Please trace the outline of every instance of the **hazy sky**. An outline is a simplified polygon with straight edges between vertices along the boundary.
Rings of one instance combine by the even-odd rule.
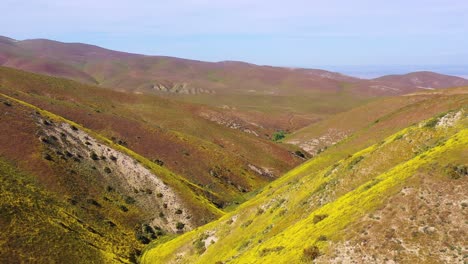
[[[468,65],[468,0],[328,0],[324,1],[302,0],[234,0],[230,1],[212,0],[79,0],[75,1],[55,0],[1,0],[0,34],[17,39],[46,38],[69,42],[83,42],[118,50],[154,55],[165,55],[211,61],[230,60],[239,60],[263,64],[290,66],[352,65],[446,65]]]

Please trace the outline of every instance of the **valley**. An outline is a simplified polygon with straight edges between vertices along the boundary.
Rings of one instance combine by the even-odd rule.
[[[0,116],[0,228],[0,263],[237,263],[463,263],[466,259],[466,190],[468,171],[468,79],[428,72],[416,72],[403,75],[390,75],[368,80],[322,70],[263,66],[234,61],[206,62],[167,57],[123,53],[85,44],[36,39],[19,41],[0,37]]]

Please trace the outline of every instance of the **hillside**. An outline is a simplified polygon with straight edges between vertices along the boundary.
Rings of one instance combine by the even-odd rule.
[[[414,72],[409,74],[399,75],[389,75],[374,79],[373,81],[385,82],[391,84],[395,84],[397,83],[402,86],[414,86],[418,87],[422,89],[437,89],[442,88],[453,87],[468,86],[468,80],[454,76],[450,76],[438,74],[431,72]]]
[[[208,199],[221,208],[243,201],[245,193],[252,191],[264,185],[300,163],[303,159],[295,154],[298,149],[289,145],[276,143],[249,133],[248,127],[241,126],[233,128],[207,120],[205,115],[214,116],[218,111],[206,107],[176,102],[158,97],[129,94],[78,83],[73,81],[33,74],[8,68],[0,67],[0,92],[27,102],[78,123],[110,139],[115,143],[129,148],[162,167],[175,172],[200,188]]]
[[[286,136],[284,140],[297,144],[310,151],[313,158],[300,165],[308,156],[296,147],[257,135],[241,120],[236,120],[215,108],[147,95],[120,92],[68,80],[0,67],[0,189],[0,225],[4,231],[0,236],[0,261],[62,262],[65,258],[74,263],[125,263],[139,261],[143,263],[265,263],[307,262],[330,263],[353,262],[413,262],[417,260],[455,263],[463,261],[464,229],[468,144],[467,87],[422,92],[379,99],[338,114]],[[319,139],[319,147],[311,150],[301,145]]]
[[[61,262],[65,259],[74,263],[134,262],[144,244],[165,234],[185,231],[219,217],[223,213],[197,192],[197,187],[170,171],[92,131],[66,119],[14,98],[0,94],[0,146],[0,179],[1,183],[0,202],[0,225],[3,231],[0,235],[1,244],[0,259],[2,263],[22,262],[26,261],[44,263]]]
[[[296,144],[312,155],[315,155],[330,146],[346,139],[355,143],[368,141],[375,137],[384,133],[395,132],[423,119],[428,118],[438,113],[463,106],[465,102],[468,90],[462,87],[443,90],[427,91],[410,94],[403,96],[385,98],[371,102],[331,117],[293,132],[284,141],[292,144]]]
[[[317,69],[306,69],[263,66],[240,62],[226,61],[213,63],[161,56],[147,56],[114,51],[95,46],[78,43],[64,43],[43,39],[37,39],[18,41],[4,37],[0,43],[0,65],[11,67],[48,75],[67,78],[120,91],[148,94],[155,94],[189,102],[212,106],[248,124],[267,129],[270,133],[276,130],[293,131],[326,118],[334,114],[348,110],[377,97],[410,93],[429,87],[444,88],[462,85],[468,85],[468,81],[460,78],[432,73],[410,73],[410,81],[405,81],[405,77],[384,77],[372,80],[365,80]]]
[[[257,196],[232,212],[213,222],[165,243],[156,243],[147,248],[142,258],[142,263],[340,263],[390,262],[411,263],[461,263],[467,259],[464,252],[466,232],[466,201],[468,157],[468,119],[467,112],[468,98],[465,94],[452,95],[458,100],[458,106],[428,119],[398,129],[390,120],[382,120],[378,123],[387,123],[391,128],[361,140],[345,140],[327,149],[310,160],[287,173],[281,178],[265,187]],[[433,106],[446,102],[439,100]],[[356,137],[362,137],[363,133],[356,133]]]

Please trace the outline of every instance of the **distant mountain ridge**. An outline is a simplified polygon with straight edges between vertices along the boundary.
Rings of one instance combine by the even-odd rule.
[[[460,77],[438,74],[433,72],[425,71],[415,72],[401,75],[388,75],[373,79],[373,81],[378,81],[392,83],[397,83],[401,85],[415,86],[419,88],[433,89],[446,88],[448,87],[446,86],[459,87],[468,85],[468,80]]]
[[[122,90],[145,93],[164,92],[187,94],[212,93],[264,93],[276,95],[295,93],[296,94],[307,94],[313,91],[328,92],[341,90],[344,82],[353,85],[352,93],[363,94],[373,96],[403,94],[416,91],[421,88],[444,88],[468,85],[468,80],[457,77],[428,72],[417,72],[404,75],[390,75],[369,80],[365,80],[333,72],[315,69],[289,68],[263,66],[242,62],[233,61],[207,62],[162,56],[151,56],[115,51],[88,44],[76,43],[65,43],[44,39],[34,39],[19,41],[6,37],[0,37],[0,65],[91,83]],[[167,89],[159,89],[161,85]]]

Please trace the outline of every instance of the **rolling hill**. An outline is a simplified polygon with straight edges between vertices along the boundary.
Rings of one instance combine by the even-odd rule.
[[[265,187],[257,196],[218,220],[169,241],[150,245],[143,254],[142,263],[363,263],[367,262],[430,263],[461,263],[467,259],[464,253],[466,226],[466,189],[468,172],[467,87],[454,92],[447,92],[445,100],[433,101],[433,106],[446,109],[425,121],[423,115],[413,119],[413,124],[401,124],[402,128],[395,125],[396,119],[406,123],[404,116],[380,120],[377,124],[388,123],[388,128],[379,133],[355,132],[353,139],[346,139],[320,153],[310,160],[287,173],[281,178]],[[424,109],[424,105],[415,100],[413,107]]]
[[[292,144],[296,144],[312,155],[315,155],[330,146],[346,139],[351,141],[362,140],[368,140],[376,135],[403,128],[421,120],[441,112],[463,105],[467,91],[464,87],[448,89],[444,90],[426,91],[395,97],[389,97],[357,107],[349,111],[341,113],[322,121],[303,128],[288,135],[284,141]]]
[[[0,179],[1,183],[0,202],[0,225],[3,230],[9,230],[0,235],[1,244],[0,259],[3,263],[24,262],[61,262],[67,260],[76,263],[96,263],[117,262],[126,263],[135,260],[144,244],[166,233],[183,232],[224,214],[196,191],[197,187],[170,171],[90,130],[50,112],[4,94],[0,94],[1,109],[0,148]]]
[[[154,163],[178,173],[190,182],[206,191],[204,195],[219,207],[225,207],[244,200],[244,194],[254,190],[279,176],[291,168],[302,162],[303,158],[294,153],[300,149],[291,145],[279,144],[244,131],[242,127],[231,128],[206,119],[199,115],[216,113],[216,109],[212,110],[206,107],[172,101],[154,96],[129,94],[78,83],[73,81],[29,73],[8,68],[0,67],[0,92],[54,113],[80,124],[110,139],[115,143],[127,147],[149,159]]]
[[[0,263],[217,263],[415,263],[466,263],[466,197],[468,169],[468,80],[425,71],[366,80],[322,70],[273,67],[230,61],[212,63],[168,57],[123,53],[81,43],[64,43],[42,39],[19,41],[0,36],[0,105],[0,228]]]
[[[314,69],[303,69],[262,66],[240,62],[227,61],[214,63],[159,56],[149,56],[113,51],[95,46],[78,43],[64,43],[42,39],[37,39],[18,41],[3,37],[0,43],[0,65],[59,77],[63,77],[116,90],[136,93],[153,94],[172,97],[179,100],[213,106],[247,123],[266,128],[271,132],[277,130],[292,131],[340,112],[345,111],[380,96],[396,95],[414,92],[428,87],[441,88],[468,85],[468,81],[460,78],[432,73],[414,73],[407,76],[394,76],[378,78],[373,80],[364,80],[332,72]]]

